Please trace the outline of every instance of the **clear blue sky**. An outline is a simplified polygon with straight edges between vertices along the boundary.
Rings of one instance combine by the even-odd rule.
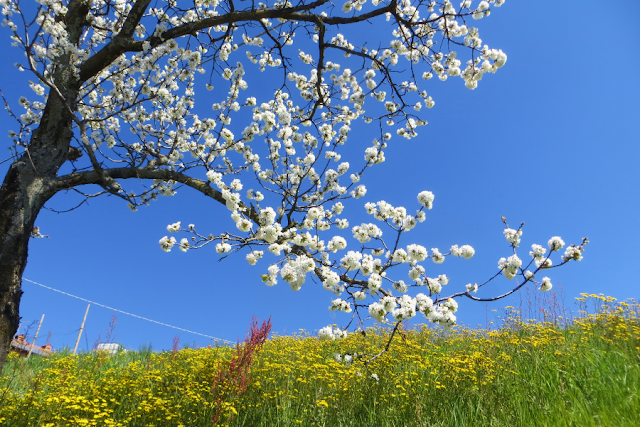
[[[364,202],[381,200],[413,208],[418,191],[432,190],[437,198],[425,222],[409,234],[406,242],[447,249],[453,244],[471,244],[477,251],[472,260],[447,259],[434,274],[446,273],[451,279],[448,291],[462,290],[467,283],[483,281],[496,271],[498,258],[510,255],[499,217],[506,216],[512,228],[525,221],[521,253],[524,258],[532,243],[545,244],[549,238],[558,234],[568,243],[578,243],[586,235],[590,240],[582,260],[548,273],[555,285],[561,283],[569,306],[580,292],[603,293],[622,299],[640,297],[632,248],[640,241],[640,166],[640,78],[640,29],[636,21],[640,8],[638,1],[616,0],[612,17],[604,19],[601,2],[589,0],[562,11],[557,2],[510,1],[477,24],[485,42],[508,53],[508,63],[495,75],[487,75],[475,91],[469,91],[458,77],[443,83],[434,78],[427,87],[437,106],[423,113],[429,124],[414,141],[396,140],[386,151],[387,162],[371,170],[367,180],[368,196],[348,205],[349,212],[364,212]],[[170,222],[194,223],[204,230],[220,222],[233,227],[225,207],[182,188],[175,197],[163,198],[133,214],[122,201],[103,197],[64,215],[43,210],[37,223],[50,239],[32,240],[24,278],[141,316],[233,341],[244,335],[253,315],[262,319],[272,316],[274,330],[283,335],[303,329],[312,331],[347,318],[327,311],[332,296],[310,280],[296,293],[283,281],[269,289],[258,277],[267,269],[268,259],[251,268],[241,255],[219,262],[213,247],[197,251],[164,253],[157,244]],[[46,314],[38,342],[43,345],[50,331],[53,347],[73,346],[87,303],[24,282],[21,314],[26,325]],[[119,314],[115,340],[132,349],[151,343],[155,349],[171,348],[174,335],[180,335],[182,343],[208,344],[207,339]],[[104,337],[112,311],[91,305],[80,349],[90,349],[100,333]],[[13,59],[0,68],[0,87],[12,99],[29,92],[27,75],[16,72]],[[487,309],[484,304],[460,300],[459,323],[484,326]],[[73,207],[66,194],[59,194],[49,203],[52,208],[63,210]],[[20,55],[10,49],[7,28],[0,29],[3,55]],[[490,287],[497,295],[513,284],[503,278]],[[0,127],[5,133],[14,126],[6,114],[1,114]],[[488,310],[514,304],[510,298],[490,306]],[[2,177],[9,163],[0,165]],[[201,102],[205,112],[209,102]]]

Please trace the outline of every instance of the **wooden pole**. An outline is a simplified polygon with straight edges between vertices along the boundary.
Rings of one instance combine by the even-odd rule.
[[[77,348],[83,331],[85,323],[88,313],[90,305],[91,304],[88,304],[82,323],[73,352],[73,354],[76,354]]]
[[[27,354],[27,359],[29,359],[36,342],[39,332],[40,329],[45,315],[43,314],[41,318],[40,322],[35,334],[34,339],[29,349],[28,356]]]

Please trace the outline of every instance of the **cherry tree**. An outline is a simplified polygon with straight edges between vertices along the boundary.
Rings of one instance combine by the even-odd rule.
[[[474,250],[469,244],[441,250],[406,241],[406,234],[423,222],[436,197],[425,188],[405,209],[380,201],[363,204],[372,222],[351,225],[346,206],[366,197],[366,173],[385,160],[385,148],[396,140],[414,138],[426,123],[424,113],[436,103],[424,88],[452,77],[474,90],[485,76],[498,72],[508,59],[504,52],[484,44],[474,22],[490,15],[504,0],[441,2],[426,0],[349,0],[338,6],[329,1],[147,0],[39,0],[35,3],[1,0],[4,30],[24,56],[16,66],[27,75],[19,105],[4,101],[16,124],[9,134],[13,158],[0,192],[0,369],[4,363],[11,339],[18,329],[22,277],[30,238],[43,236],[34,223],[48,199],[69,189],[87,199],[108,194],[122,200],[133,210],[174,193],[177,187],[187,187],[221,204],[218,221],[228,224],[225,232],[209,235],[208,224],[171,224],[159,243],[162,249],[187,251],[211,245],[224,257],[233,254],[256,268],[256,277],[271,286],[282,280],[294,290],[313,280],[333,295],[329,309],[346,313],[344,326],[320,328],[319,337],[338,340],[370,318],[397,326],[420,313],[435,324],[454,325],[458,296],[480,301],[499,299],[534,281],[544,291],[551,288],[550,278],[538,278],[538,271],[581,259],[585,242],[569,246],[555,262],[550,257],[566,245],[559,237],[550,238],[547,249],[534,244],[526,261],[516,254],[523,228],[505,226],[504,234],[514,254],[499,260],[495,276],[446,294],[447,276],[427,277],[423,262],[441,263],[448,257],[472,258]],[[473,293],[498,277],[511,279],[521,278],[508,293],[481,299]],[[367,124],[377,136],[365,142],[356,133]],[[358,162],[342,161],[344,154],[359,151]]]

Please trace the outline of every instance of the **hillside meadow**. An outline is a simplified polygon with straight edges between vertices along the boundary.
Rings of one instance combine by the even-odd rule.
[[[0,424],[7,426],[322,426],[457,426],[640,426],[640,305],[634,301],[618,302],[609,296],[583,294],[578,300],[582,310],[573,317],[563,317],[565,310],[531,309],[543,318],[523,319],[523,310],[508,307],[493,328],[456,328],[447,331],[427,326],[399,330],[384,354],[374,358],[387,343],[391,329],[382,326],[351,334],[343,341],[322,341],[304,332],[289,336],[275,336],[263,341],[249,340],[239,348],[183,348],[165,352],[87,353],[75,355],[60,351],[49,358],[31,357],[28,361],[12,355],[0,379]]]

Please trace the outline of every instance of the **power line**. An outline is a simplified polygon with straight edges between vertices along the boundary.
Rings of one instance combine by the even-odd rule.
[[[223,342],[233,344],[233,342],[204,334],[164,323],[131,313],[111,307],[74,295],[68,293],[39,283],[25,278],[23,276],[23,280],[53,291],[78,299],[110,310],[114,311],[137,318],[154,323],[189,333],[206,337],[214,340]]]

